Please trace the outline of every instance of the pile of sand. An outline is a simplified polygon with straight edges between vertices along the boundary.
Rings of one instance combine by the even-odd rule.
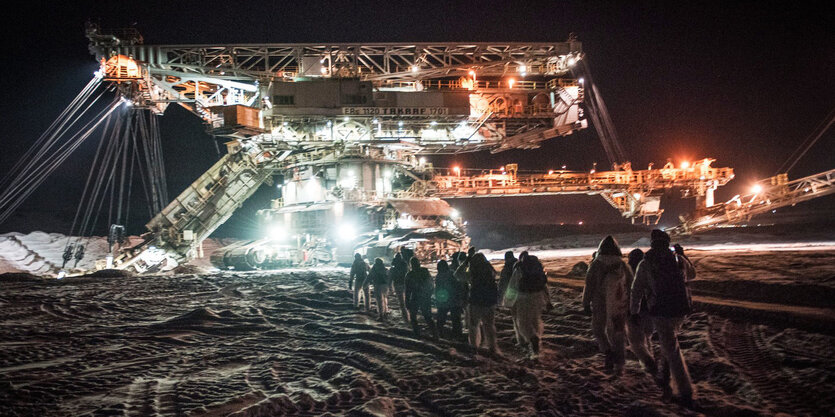
[[[56,277],[62,268],[68,272],[76,272],[95,271],[96,261],[105,259],[108,252],[108,245],[105,237],[76,238],[57,233],[49,233],[37,231],[28,234],[16,233],[0,234],[0,273],[9,272],[23,272],[46,277]],[[195,259],[179,267],[179,273],[201,273],[212,269],[209,259],[214,250],[232,243],[235,240],[211,238],[204,241],[204,257]],[[68,243],[85,245],[85,255],[77,264],[73,258],[64,266],[63,255]],[[137,236],[129,236],[129,244],[139,244],[142,240]],[[112,277],[113,273],[104,273],[104,275],[94,275]]]

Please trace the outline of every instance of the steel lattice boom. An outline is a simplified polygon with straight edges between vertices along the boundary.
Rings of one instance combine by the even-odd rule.
[[[781,174],[759,182],[755,185],[750,193],[743,195],[737,195],[729,201],[697,211],[696,216],[682,223],[675,231],[681,233],[692,233],[726,225],[730,225],[748,221],[754,216],[830,194],[835,193],[835,169],[794,180],[789,181],[786,174]]]
[[[647,223],[657,223],[663,211],[660,207],[660,194],[667,190],[675,188],[680,190],[684,196],[698,198],[703,201],[712,201],[714,190],[734,178],[733,169],[711,167],[712,159],[705,159],[685,168],[676,168],[669,164],[661,169],[632,170],[631,164],[624,164],[619,170],[598,172],[554,171],[543,173],[518,173],[516,164],[507,165],[500,170],[478,173],[464,172],[459,168],[436,174],[425,188],[427,194],[444,198],[507,197],[518,196],[576,194],[600,195],[625,217]]]
[[[440,43],[394,43],[199,45],[144,45],[137,33],[105,34],[93,25],[87,31],[91,51],[101,63],[104,79],[119,85],[120,93],[136,106],[147,107],[161,114],[169,103],[178,103],[204,119],[213,135],[241,138],[260,136],[267,141],[283,141],[294,145],[319,146],[336,143],[380,143],[401,142],[414,152],[439,153],[538,147],[541,141],[570,134],[587,126],[582,110],[583,84],[569,77],[568,72],[583,57],[580,42]]]

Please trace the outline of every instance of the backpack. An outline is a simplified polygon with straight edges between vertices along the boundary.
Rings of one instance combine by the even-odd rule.
[[[649,315],[665,317],[683,317],[692,312],[690,295],[683,275],[674,255],[668,251],[651,249],[647,254],[646,258],[652,277],[650,286],[653,294],[649,307]]]
[[[536,292],[544,290],[547,284],[547,277],[542,264],[535,257],[531,256],[527,262],[520,264],[521,268],[522,276],[519,282],[519,287],[518,288],[520,292]]]

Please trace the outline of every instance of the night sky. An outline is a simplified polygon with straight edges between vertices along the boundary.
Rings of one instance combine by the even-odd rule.
[[[0,103],[3,130],[0,175],[9,168],[92,76],[98,66],[88,53],[83,24],[90,19],[105,28],[136,26],[149,44],[289,42],[505,41],[564,41],[573,31],[582,43],[586,58],[633,166],[715,156],[718,165],[735,167],[738,177],[719,194],[720,199],[744,191],[754,180],[772,175],[835,105],[835,19],[824,3],[782,2],[773,5],[696,2],[684,7],[642,2],[626,4],[586,2],[384,2],[367,7],[360,2],[216,2],[141,2],[29,2],[8,9],[3,28],[5,44],[0,81],[5,97]],[[33,229],[67,232],[95,145],[87,144],[25,204],[18,216],[0,226],[0,232]],[[526,223],[571,222],[585,215],[587,222],[617,222],[619,215],[598,197],[514,199],[456,203],[470,219]],[[171,196],[176,195],[217,159],[216,148],[195,117],[173,104],[161,123]],[[550,169],[566,163],[570,169],[590,169],[593,162],[608,164],[596,133],[593,129],[547,142],[540,150],[470,155],[454,159],[466,167],[495,167],[516,161],[522,169]],[[835,167],[835,131],[830,131],[789,174],[792,179]],[[246,235],[251,221],[235,218],[219,232],[225,235]],[[245,209],[267,203],[273,190],[264,190]],[[138,233],[146,218],[135,218],[130,233]]]

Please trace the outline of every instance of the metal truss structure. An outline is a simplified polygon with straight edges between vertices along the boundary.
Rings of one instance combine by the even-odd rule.
[[[729,201],[699,210],[693,218],[685,221],[673,231],[679,233],[694,233],[718,227],[750,221],[753,216],[769,212],[782,207],[793,206],[798,203],[835,193],[835,169],[790,181],[785,173],[757,182],[750,193],[743,195],[736,195]]]
[[[517,148],[535,148],[543,140],[566,135],[587,126],[580,105],[583,99],[582,83],[565,76],[583,56],[580,43],[573,39],[566,42],[508,43],[394,43],[198,45],[144,45],[138,33],[105,34],[95,26],[87,26],[90,51],[102,62],[104,79],[119,85],[120,93],[138,106],[150,108],[161,115],[169,103],[178,103],[203,118],[212,134],[241,138],[269,136],[266,140],[320,146],[325,142],[375,141],[380,142],[401,141],[416,145],[418,152],[431,153],[467,152],[488,149],[495,151]],[[276,101],[276,86],[303,81],[337,81],[369,83],[376,96],[367,100],[294,109]],[[421,99],[434,96],[434,104],[414,99],[405,100],[408,104],[385,105],[376,98],[386,93],[428,93],[412,96]],[[465,98],[464,107],[450,109],[445,105],[456,96]],[[347,116],[352,117],[351,129],[336,129],[336,136],[330,126],[342,123]],[[230,118],[229,106],[239,106],[237,117]]]
[[[567,72],[582,55],[581,43],[573,39],[566,42],[543,42],[395,43],[354,43],[175,45],[145,46],[137,33],[126,38],[105,34],[93,26],[88,26],[88,37],[92,40],[91,50],[99,59],[119,55],[131,56],[163,74],[166,70],[230,80],[236,78],[264,78],[310,76],[346,77],[373,80],[414,80],[448,76],[457,70],[464,71],[477,70],[481,76],[500,76],[522,72],[534,75],[561,75]]]
[[[362,187],[328,189],[316,200],[302,204],[340,201],[376,204],[398,198],[426,199],[569,194],[601,195],[627,219],[656,224],[662,212],[659,195],[670,188],[680,189],[685,197],[695,197],[706,211],[713,203],[713,191],[733,178],[732,168],[711,168],[712,158],[679,169],[669,164],[660,169],[633,170],[627,161],[608,172],[577,172],[519,173],[515,165],[507,165],[504,172],[437,171],[419,155],[537,148],[542,141],[585,128],[583,79],[571,79],[569,72],[583,57],[581,44],[572,38],[566,42],[500,43],[357,43],[204,45],[144,45],[137,32],[104,33],[93,25],[87,28],[90,50],[102,64],[100,77],[117,86],[119,93],[133,104],[161,114],[169,103],[178,103],[204,119],[212,135],[229,137],[228,153],[150,221],[144,243],[128,249],[113,260],[113,266],[143,272],[166,258],[180,262],[193,256],[202,241],[231,216],[241,204],[276,173],[292,178],[295,173],[330,164],[353,163],[390,167],[413,179],[410,188],[385,191],[369,177]]]
[[[680,190],[685,197],[694,197],[704,201],[711,201],[714,190],[734,178],[733,169],[711,167],[712,159],[704,159],[686,167],[676,168],[669,164],[661,169],[632,170],[631,164],[625,164],[615,171],[603,171],[581,172],[560,170],[540,173],[518,173],[516,164],[506,165],[503,169],[475,174],[471,171],[457,169],[437,173],[425,184],[415,185],[420,193],[445,198],[511,197],[516,196],[577,194],[600,195],[626,218],[648,224],[656,224],[664,210],[660,206],[660,193],[674,188]]]

